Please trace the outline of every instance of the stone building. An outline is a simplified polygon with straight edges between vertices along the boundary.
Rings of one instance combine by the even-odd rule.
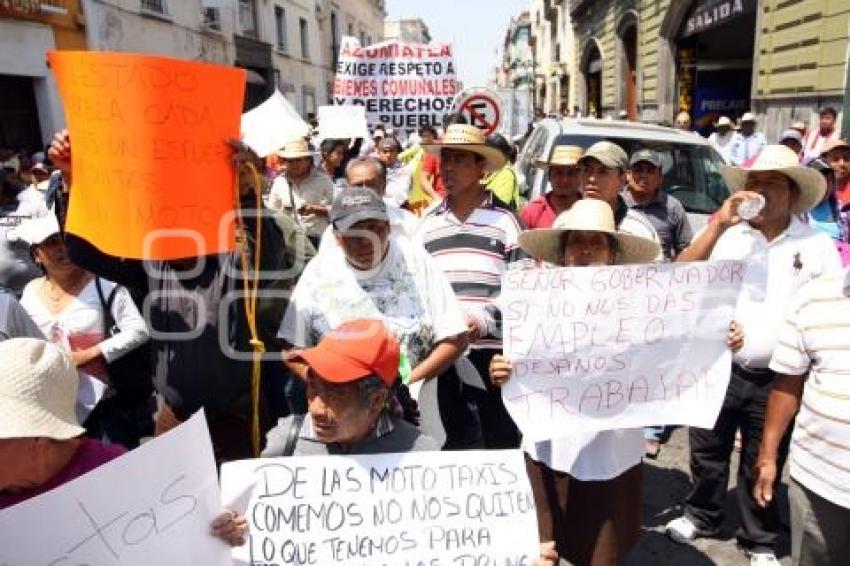
[[[415,19],[386,19],[384,23],[384,39],[393,39],[408,42],[427,44],[431,42],[432,38],[429,29],[425,23],[420,17]]]
[[[797,119],[815,125],[819,107],[830,104],[841,110],[848,78],[848,36],[850,32],[850,1],[831,0],[531,0],[538,107],[552,112],[552,89],[559,89],[558,99],[586,115],[607,116],[625,112],[631,118],[655,122],[670,122],[679,110],[689,111],[697,127],[706,132],[721,114],[735,118],[750,110],[757,115],[770,141],[777,137],[781,129]],[[562,73],[556,82],[551,75]]]
[[[86,49],[86,34],[79,1],[70,0],[21,0],[14,2],[0,2],[0,146],[30,153],[43,148],[53,135],[64,123],[62,107],[55,81],[46,64],[45,52],[54,49]]]

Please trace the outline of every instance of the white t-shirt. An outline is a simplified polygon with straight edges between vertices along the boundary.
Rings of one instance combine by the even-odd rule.
[[[104,340],[104,322],[102,305],[95,286],[96,278],[92,279],[72,301],[59,313],[53,315],[42,301],[38,291],[44,283],[44,278],[39,278],[32,281],[25,287],[20,303],[48,340],[65,345],[70,345],[73,350],[83,349],[98,344],[105,360],[109,362],[119,358],[147,341],[149,335],[145,322],[132,300],[128,291],[122,287],[116,292],[111,314],[121,332]],[[101,288],[106,300],[117,284],[101,278]]]
[[[735,132],[730,130],[726,135],[722,135],[718,132],[714,132],[709,136],[708,141],[712,146],[721,156],[726,164],[731,163],[731,150]]]
[[[352,268],[339,247],[329,248],[316,256],[306,267],[293,293],[279,331],[279,337],[296,347],[308,347],[316,345],[327,332],[345,322],[362,318],[379,318],[384,320],[399,340],[411,366],[415,367],[430,354],[437,343],[466,331],[466,326],[454,294],[447,280],[424,249],[405,240],[390,238],[388,254],[379,266],[369,271],[363,271]]]
[[[551,469],[565,473],[580,481],[603,481],[615,478],[639,463],[644,455],[644,437],[642,429],[619,429],[590,433],[582,433],[535,443],[529,440],[523,439],[522,448],[532,459],[544,464]]]
[[[734,362],[751,369],[767,369],[778,340],[779,331],[785,315],[798,289],[811,280],[824,274],[838,272],[841,268],[841,261],[834,244],[827,234],[817,228],[804,224],[792,215],[789,227],[769,243],[760,231],[743,222],[727,229],[716,243],[710,256],[710,260],[745,260],[746,266],[741,292],[736,307],[735,317],[745,337],[743,347],[733,355]]]

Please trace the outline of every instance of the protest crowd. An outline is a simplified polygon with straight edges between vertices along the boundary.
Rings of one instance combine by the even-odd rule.
[[[544,195],[531,199],[512,165],[524,140],[484,131],[457,114],[410,132],[370,123],[367,135],[321,137],[325,123],[259,151],[244,139],[221,139],[233,190],[234,247],[174,256],[128,256],[74,222],[91,202],[82,179],[93,157],[81,154],[73,124],[32,157],[3,151],[0,355],[0,517],[165,439],[202,410],[217,466],[255,458],[278,467],[288,459],[440,452],[462,465],[470,451],[516,451],[522,457],[536,515],[535,563],[603,566],[623,563],[640,538],[644,458],[657,458],[672,426],[686,423],[647,403],[643,425],[617,426],[616,412],[587,414],[588,391],[576,405],[565,397],[523,412],[518,395],[531,404],[530,387],[581,373],[569,364],[591,350],[604,352],[615,365],[626,355],[662,356],[650,336],[654,315],[628,319],[645,334],[645,343],[624,337],[624,318],[613,335],[591,335],[585,348],[574,325],[592,320],[579,314],[569,333],[557,316],[517,315],[514,290],[566,305],[574,288],[553,280],[596,282],[580,292],[605,300],[600,274],[622,274],[623,296],[652,303],[653,278],[726,270],[740,276],[731,296],[683,294],[710,315],[696,319],[676,337],[685,352],[714,347],[723,381],[707,425],[688,427],[692,488],[682,503],[684,514],[666,525],[666,534],[679,544],[717,535],[722,527],[733,451],[741,452],[737,472],[738,544],[752,566],[777,564],[784,468],[787,460],[792,562],[801,565],[850,564],[850,243],[850,145],[837,131],[835,109],[821,109],[819,129],[801,133],[793,123],[776,143],[767,143],[751,113],[743,114],[737,131],[729,117],[720,117],[709,141],[726,162],[721,171],[730,194],[702,228],[694,231],[684,206],[665,190],[664,160],[649,146],[630,151],[606,139],[588,146],[558,145],[536,162],[549,181]],[[209,512],[203,534],[235,548],[251,545],[257,517],[229,501]],[[671,358],[644,361],[680,375],[700,362],[667,351]],[[563,408],[585,424],[571,431],[550,415]],[[547,351],[561,363],[553,373],[544,364]],[[536,292],[533,282],[547,280],[554,286]],[[14,543],[0,531],[0,546]],[[124,198],[116,181],[112,198]],[[684,115],[674,126],[689,128]]]

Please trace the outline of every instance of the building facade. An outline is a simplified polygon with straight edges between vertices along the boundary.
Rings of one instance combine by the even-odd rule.
[[[830,105],[841,111],[848,79],[848,36],[850,32],[850,2],[831,0],[531,0],[531,15],[537,108],[547,112],[558,111],[565,114],[564,102],[584,115],[603,117],[625,114],[630,118],[653,122],[670,122],[678,111],[689,111],[696,127],[706,133],[721,114],[734,119],[747,111],[755,112],[769,140],[775,140],[783,127],[798,119],[815,126],[819,107]]]
[[[30,153],[42,149],[56,131],[64,125],[64,115],[55,82],[47,66],[45,52],[54,49],[87,49],[86,37],[80,2],[72,0],[19,0],[15,2],[0,2],[0,146]]]
[[[384,39],[391,39],[415,43],[427,44],[431,42],[432,38],[429,29],[425,23],[420,17],[415,19],[386,19],[384,22]]]

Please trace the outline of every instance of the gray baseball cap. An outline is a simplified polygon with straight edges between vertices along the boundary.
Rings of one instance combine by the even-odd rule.
[[[608,141],[599,141],[589,147],[579,161],[580,164],[591,158],[596,159],[606,167],[617,168],[624,170],[628,168],[628,157],[625,151],[618,145]]]
[[[353,225],[364,220],[376,220],[389,221],[386,205],[381,197],[372,189],[365,187],[343,187],[332,203],[329,219],[337,231],[349,231]]]
[[[633,152],[629,164],[630,168],[640,162],[647,162],[660,169],[661,167],[661,162],[659,156],[655,151],[648,149],[641,149]]]

